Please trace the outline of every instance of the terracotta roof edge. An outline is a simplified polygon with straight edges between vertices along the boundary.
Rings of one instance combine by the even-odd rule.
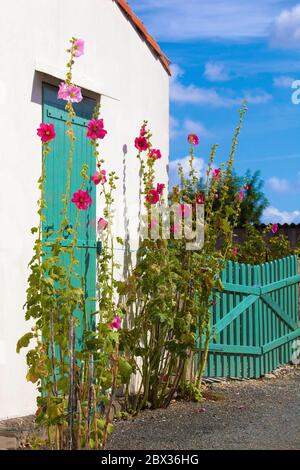
[[[156,41],[150,34],[142,22],[138,17],[132,10],[128,4],[126,0],[114,0],[128,17],[129,19],[142,35],[148,44],[154,51],[157,55],[168,74],[171,76],[170,62],[166,55],[162,51],[159,45]]]

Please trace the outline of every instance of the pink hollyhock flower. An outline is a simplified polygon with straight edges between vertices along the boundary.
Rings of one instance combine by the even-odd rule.
[[[148,150],[149,146],[149,145],[146,138],[142,136],[140,136],[135,139],[135,146],[139,151],[140,152]]]
[[[99,232],[105,231],[104,230],[107,228],[108,224],[108,220],[107,222],[104,218],[100,218],[98,221],[97,226]]]
[[[150,153],[150,158],[155,161],[156,160],[161,159],[161,151],[158,149],[152,149]]]
[[[276,234],[278,231],[278,224],[272,224],[271,230],[273,234]]]
[[[238,252],[238,248],[236,247],[234,247],[233,251],[233,255],[236,256],[237,256]]]
[[[156,191],[161,195],[162,195],[165,188],[165,184],[157,184],[157,186]]]
[[[58,94],[58,99],[66,100],[68,99],[67,96],[68,96],[67,93],[68,85],[64,82],[62,82],[59,87]]]
[[[83,210],[87,210],[89,205],[93,204],[92,203],[92,198],[89,196],[88,191],[84,191],[80,189],[78,191],[73,194],[73,197],[71,201],[75,204],[77,208]]]
[[[239,193],[239,202],[242,203],[244,195],[242,189]]]
[[[42,139],[40,140],[44,143],[46,143],[54,139],[56,135],[55,129],[53,124],[51,124],[41,123],[39,128],[37,130],[37,135]]]
[[[96,171],[94,175],[91,178],[95,185],[99,185],[97,184],[101,183],[103,184],[107,182],[106,174],[106,170],[101,170],[100,172]]]
[[[219,198],[219,194],[217,193],[215,193],[214,198],[217,199]]]
[[[191,209],[189,205],[187,204],[180,204],[180,207],[178,207],[177,212],[178,215],[184,217],[189,217],[189,216],[191,213]]]
[[[179,234],[181,231],[181,225],[179,224],[172,224],[171,227],[171,231],[172,235]]]
[[[87,137],[93,140],[96,140],[97,138],[102,139],[106,136],[107,132],[104,128],[104,124],[103,119],[91,119],[88,125]]]
[[[146,201],[151,204],[155,204],[159,201],[160,197],[160,195],[157,190],[153,189],[151,190],[150,190],[146,196]]]
[[[212,301],[212,305],[214,306],[218,303],[216,301]]]
[[[145,127],[142,127],[140,131],[140,137],[145,137],[147,133],[147,132]]]
[[[58,93],[58,99],[62,99],[63,100],[77,103],[81,102],[83,98],[81,92],[81,88],[77,86],[73,85],[68,85],[64,82],[60,85]]]
[[[200,194],[196,195],[196,203],[202,205],[204,204],[204,196],[201,192]]]
[[[116,315],[110,325],[111,329],[119,330],[121,329],[121,325],[122,321],[120,317],[117,315]]]
[[[244,185],[244,190],[247,191],[250,189],[250,186],[246,185]]]
[[[195,134],[189,134],[188,137],[188,142],[192,145],[197,146],[199,143],[199,137]]]
[[[212,173],[212,177],[215,179],[219,179],[221,176],[221,169],[215,169]]]
[[[75,57],[77,57],[77,58],[83,55],[84,53],[84,49],[85,43],[83,39],[76,39],[76,40],[73,45],[71,49],[71,50]]]

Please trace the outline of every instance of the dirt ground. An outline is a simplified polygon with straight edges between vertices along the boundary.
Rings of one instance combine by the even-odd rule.
[[[145,411],[138,418],[125,421],[117,421],[108,448],[112,450],[164,450],[255,449],[281,449],[300,450],[300,369],[286,367],[260,380],[230,381],[207,387],[205,394],[208,398],[200,403],[175,402],[166,410]]]
[[[108,450],[192,450],[225,449],[281,449],[300,450],[300,368],[286,366],[260,380],[228,381],[206,386],[204,394],[206,398],[200,403],[192,403],[175,400],[168,409],[142,412],[136,419],[115,420],[113,433],[108,444]],[[6,443],[9,448],[26,447],[28,436],[39,432],[34,425],[34,416],[0,422],[0,447]]]

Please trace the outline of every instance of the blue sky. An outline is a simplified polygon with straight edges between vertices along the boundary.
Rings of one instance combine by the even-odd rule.
[[[171,81],[171,176],[175,169],[176,163],[187,156],[186,134],[191,131],[198,133],[201,139],[197,152],[199,170],[204,169],[212,144],[219,143],[217,164],[225,161],[230,148],[231,140],[238,116],[237,111],[242,100],[247,97],[249,110],[242,130],[235,168],[238,174],[243,175],[248,168],[253,171],[260,170],[265,183],[264,189],[271,203],[264,215],[264,222],[300,222],[300,105],[293,104],[291,98],[292,94],[291,83],[300,77],[300,1],[284,0],[129,0],[130,4],[157,40],[172,63],[173,75]]]

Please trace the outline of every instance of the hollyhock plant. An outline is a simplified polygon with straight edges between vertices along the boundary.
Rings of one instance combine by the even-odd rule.
[[[200,194],[196,195],[196,203],[200,205],[203,205],[204,203],[204,195],[202,193],[198,193]]]
[[[103,184],[107,182],[106,174],[106,170],[102,170],[99,172],[100,171],[96,171],[94,175],[91,178],[95,185],[99,185],[97,184],[101,183]]]
[[[40,140],[44,143],[46,143],[54,139],[56,135],[55,129],[53,124],[51,124],[41,123],[39,128],[37,130],[37,135],[42,139]]]
[[[78,191],[74,193],[71,201],[75,204],[78,209],[83,210],[87,210],[90,204],[91,206],[92,202],[92,198],[89,195],[87,190],[85,191],[84,191],[80,189]]]
[[[192,145],[196,146],[199,145],[199,137],[195,134],[189,134],[188,137],[188,142]]]
[[[236,257],[238,253],[238,248],[236,247],[234,247],[233,251],[233,255]]]
[[[220,179],[221,175],[221,169],[214,169],[212,173],[212,177],[215,179]]]
[[[107,227],[108,225],[108,221],[101,217],[98,221],[97,226],[98,231],[100,232],[104,231]]]
[[[59,88],[58,95],[58,99],[63,99],[61,100],[69,101],[73,103],[77,103],[81,102],[83,98],[81,92],[81,88],[77,86],[73,85],[69,85],[63,82],[62,82]]]
[[[121,328],[122,321],[120,317],[117,315],[116,315],[110,325],[111,329],[118,330],[122,329]]]
[[[159,194],[160,195],[162,195],[165,188],[165,184],[159,184],[158,182],[156,190]]]
[[[151,204],[156,204],[159,200],[160,199],[160,195],[158,191],[154,189],[150,190],[146,196],[146,201]]]
[[[273,234],[276,234],[278,231],[278,224],[272,224],[271,230]]]
[[[76,58],[77,56],[77,58],[83,55],[84,53],[84,49],[85,43],[83,39],[76,39],[73,44],[71,51]]]
[[[244,196],[244,194],[242,190],[240,190],[239,195],[239,202],[242,203]]]
[[[140,131],[140,135],[141,137],[145,137],[147,133],[146,129],[147,128],[143,126]]]
[[[103,119],[93,119],[95,118],[91,119],[88,125],[87,137],[93,140],[99,139],[103,139],[106,136],[107,132],[104,128],[104,124]]]
[[[152,149],[149,156],[152,160],[157,161],[155,160],[161,159],[161,151],[158,149]]]
[[[140,136],[135,139],[135,146],[139,152],[146,151],[148,150],[149,146],[149,145],[146,138],[142,136]]]

